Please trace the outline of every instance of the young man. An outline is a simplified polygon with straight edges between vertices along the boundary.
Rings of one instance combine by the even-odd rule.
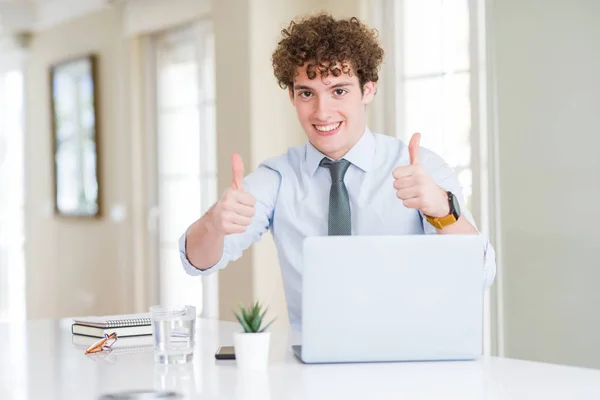
[[[307,236],[330,235],[474,234],[478,233],[472,218],[465,206],[460,186],[452,170],[436,154],[419,146],[420,133],[413,135],[408,146],[396,138],[370,132],[366,126],[366,107],[374,98],[383,52],[373,31],[356,19],[336,20],[328,15],[320,14],[293,23],[285,30],[272,58],[275,75],[281,87],[286,88],[308,141],[306,145],[289,149],[286,154],[266,161],[245,178],[242,161],[239,155],[232,155],[233,181],[221,198],[205,215],[191,225],[180,239],[181,260],[186,271],[193,276],[213,273],[240,257],[243,251],[260,238],[263,233],[271,229],[278,251],[291,326],[297,329],[301,327],[302,243]],[[486,240],[483,288],[487,289],[492,284],[495,273],[495,258],[493,249]]]

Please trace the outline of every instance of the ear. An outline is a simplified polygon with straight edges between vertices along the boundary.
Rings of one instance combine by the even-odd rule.
[[[374,82],[370,81],[364,84],[363,90],[362,103],[366,105],[370,103],[373,99],[375,95],[376,91],[376,83]]]
[[[294,91],[292,86],[289,86],[288,89],[290,100],[293,106],[294,105],[295,107],[295,102]]]

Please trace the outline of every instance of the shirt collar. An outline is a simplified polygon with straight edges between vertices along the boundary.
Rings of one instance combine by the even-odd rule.
[[[369,172],[372,166],[374,158],[376,145],[373,133],[367,128],[359,140],[346,154],[343,158],[351,163],[365,172]],[[326,156],[318,150],[309,142],[306,146],[306,162],[309,174],[312,177],[319,166],[322,159]]]

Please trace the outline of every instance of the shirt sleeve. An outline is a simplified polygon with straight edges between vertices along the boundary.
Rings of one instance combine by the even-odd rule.
[[[462,192],[462,190],[455,173],[438,155],[426,149],[421,148],[421,154],[423,165],[440,187],[447,191],[451,191],[457,198],[459,202],[461,210],[461,215],[465,217],[473,226],[478,232],[482,240],[484,247],[484,280],[483,285],[485,290],[489,289],[493,283],[496,273],[495,252],[487,237],[478,230],[473,217],[468,208]],[[425,233],[430,234],[436,234],[437,230],[426,220],[425,216],[421,213]]]
[[[255,213],[251,223],[243,233],[230,234],[225,236],[223,252],[220,259],[216,264],[205,270],[201,270],[193,266],[187,257],[186,250],[186,238],[187,230],[182,235],[179,240],[179,249],[181,262],[186,273],[195,276],[206,276],[226,267],[230,261],[234,261],[241,257],[243,251],[262,237],[262,234],[268,230],[272,223],[275,204],[279,190],[281,179],[280,173],[263,165],[261,165],[253,172],[244,178],[243,186],[245,191],[250,193],[256,198]]]

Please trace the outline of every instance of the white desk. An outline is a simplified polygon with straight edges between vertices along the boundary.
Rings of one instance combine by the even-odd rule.
[[[298,338],[285,332],[273,332],[271,350],[271,363],[268,372],[263,374],[240,373],[233,361],[216,361],[213,354],[219,344],[227,345],[232,343],[232,332],[237,329],[237,324],[200,319],[197,328],[197,344],[193,363],[178,367],[155,365],[152,352],[132,354],[100,354],[85,356],[82,349],[73,345],[70,330],[71,319],[32,321],[22,324],[0,324],[0,399],[96,399],[103,394],[136,389],[166,389],[181,392],[188,398],[207,399],[258,399],[262,400],[301,399],[469,399],[600,399],[600,370],[594,370],[497,358],[485,358],[471,362],[353,364],[337,365],[303,365],[291,354],[290,345],[298,343]]]

